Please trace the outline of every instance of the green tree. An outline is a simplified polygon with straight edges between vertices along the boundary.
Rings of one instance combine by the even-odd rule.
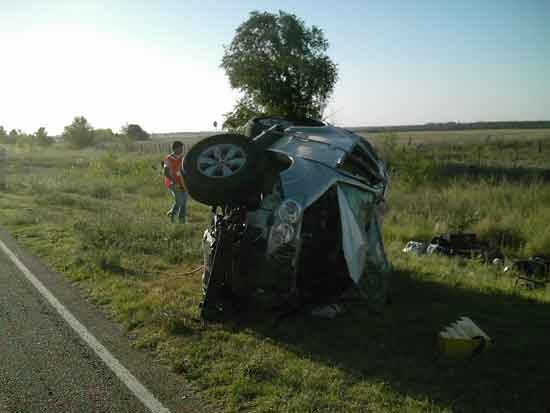
[[[261,109],[247,96],[243,96],[236,104],[232,112],[224,114],[225,120],[221,128],[231,130],[236,130],[245,125],[248,120],[252,118],[261,114]]]
[[[240,121],[239,116],[248,110],[296,119],[309,117],[320,118],[338,78],[337,67],[326,54],[329,45],[321,29],[315,26],[308,27],[297,16],[280,11],[276,14],[255,11],[250,14],[250,18],[239,26],[231,43],[225,50],[221,66],[226,72],[232,87],[243,92],[244,99],[238,102],[234,111],[225,115],[225,125],[233,125]]]
[[[62,135],[65,141],[71,147],[79,149],[84,147],[91,146],[94,142],[94,131],[92,127],[88,122],[85,117],[81,116],[79,117],[75,117],[72,123],[64,128],[64,131]]]
[[[140,125],[136,124],[128,124],[122,127],[122,133],[128,137],[128,139],[136,141],[140,141],[149,139],[150,135],[145,131],[142,129]]]
[[[53,138],[49,137],[44,127],[40,127],[34,134],[34,138],[37,144],[44,147],[49,146],[53,144]]]
[[[116,137],[116,134],[109,128],[102,128],[98,129],[94,129],[94,142],[103,144],[105,143],[114,141]]]
[[[8,135],[3,126],[0,125],[0,144],[5,143],[3,144],[8,143]]]
[[[19,138],[21,134],[21,132],[20,130],[12,129],[9,133],[7,143],[14,144],[16,143]]]

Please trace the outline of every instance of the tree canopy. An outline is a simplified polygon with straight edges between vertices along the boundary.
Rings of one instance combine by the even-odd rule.
[[[95,144],[105,144],[106,142],[110,142],[115,140],[117,136],[112,130],[111,128],[97,128],[95,129],[94,130],[94,140]]]
[[[247,96],[244,96],[237,102],[232,112],[225,114],[225,120],[223,124],[223,129],[237,129],[241,126],[245,125],[248,120],[262,113],[257,105],[255,105],[251,98]]]
[[[9,143],[8,135],[3,126],[1,124],[0,126],[0,143]]]
[[[338,77],[336,64],[326,54],[329,45],[321,29],[315,26],[308,27],[297,16],[280,11],[276,14],[254,11],[247,20],[238,27],[231,43],[225,50],[221,66],[226,72],[232,87],[243,92],[243,97],[237,104],[234,111],[225,115],[224,127],[231,126],[241,121],[242,116],[251,113],[276,115],[296,119],[309,117],[320,118]]]
[[[35,133],[34,136],[36,143],[40,146],[49,146],[54,143],[52,138],[48,136],[46,129],[44,127],[40,127]]]
[[[149,139],[150,135],[144,130],[143,130],[141,126],[137,124],[126,124],[122,129],[122,133],[127,136],[130,140],[134,140],[138,141],[145,140]]]
[[[92,126],[88,122],[86,118],[82,116],[78,117],[75,117],[72,123],[64,128],[63,137],[64,139],[70,146],[78,149],[90,146],[94,143],[94,132]]]
[[[18,139],[22,136],[22,134],[21,130],[11,129],[8,136],[8,143],[16,143]]]

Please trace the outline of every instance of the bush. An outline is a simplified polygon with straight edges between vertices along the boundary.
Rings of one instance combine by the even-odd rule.
[[[94,132],[94,143],[97,143],[96,144],[104,147],[109,143],[113,142],[117,139],[118,135],[113,132],[110,128],[106,128],[108,129],[95,129]]]
[[[37,145],[44,147],[50,146],[54,143],[53,138],[49,137],[44,127],[41,127],[35,132],[34,137],[35,141]]]
[[[72,123],[64,128],[63,137],[65,141],[69,146],[73,148],[78,149],[84,148],[90,146],[94,143],[94,132],[92,127],[82,115],[81,117],[75,117]]]
[[[0,125],[0,144],[4,144],[11,143],[10,141],[9,143],[9,139],[8,135],[3,126]]]
[[[122,133],[127,136],[127,138],[131,141],[141,141],[149,139],[150,135],[137,124],[131,124],[124,126],[122,129]]]

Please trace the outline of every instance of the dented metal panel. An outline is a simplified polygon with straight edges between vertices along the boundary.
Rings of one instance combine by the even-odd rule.
[[[323,215],[316,207],[333,211],[330,222],[339,224],[331,229],[330,234],[336,234],[326,249],[340,253],[337,272],[341,269],[363,290],[367,290],[367,298],[375,302],[382,302],[386,295],[389,264],[385,255],[381,232],[383,201],[387,189],[388,177],[384,162],[378,158],[372,146],[361,137],[346,130],[327,125],[312,127],[292,126],[275,130],[272,135],[262,135],[276,140],[265,140],[268,151],[283,155],[290,160],[289,164],[283,161],[278,164],[277,176],[271,190],[262,192],[260,207],[247,211],[245,222],[253,237],[249,238],[250,247],[258,248],[260,259],[251,273],[256,277],[257,287],[252,293],[257,297],[267,297],[271,294],[295,294],[298,290],[298,275],[303,276],[303,268],[298,265],[304,249],[312,246],[306,240],[324,238],[310,229],[316,225],[315,219],[305,227],[307,213]],[[298,218],[290,219],[284,212],[289,204],[293,204]],[[336,190],[336,198],[331,193],[316,206],[312,205],[331,190]],[[205,244],[211,244],[212,240],[205,237]],[[316,274],[305,274],[314,279]],[[282,156],[271,157],[280,161]]]
[[[361,226],[355,215],[352,207],[342,187],[338,185],[338,197],[340,214],[342,229],[342,244],[347,265],[350,277],[358,284],[365,268],[367,247],[367,242],[365,234],[365,225]]]

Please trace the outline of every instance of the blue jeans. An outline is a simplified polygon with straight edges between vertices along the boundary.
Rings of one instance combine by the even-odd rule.
[[[174,203],[168,214],[171,218],[171,221],[174,222],[177,215],[180,223],[186,223],[186,205],[188,196],[186,191],[170,190],[170,192],[174,198]]]

